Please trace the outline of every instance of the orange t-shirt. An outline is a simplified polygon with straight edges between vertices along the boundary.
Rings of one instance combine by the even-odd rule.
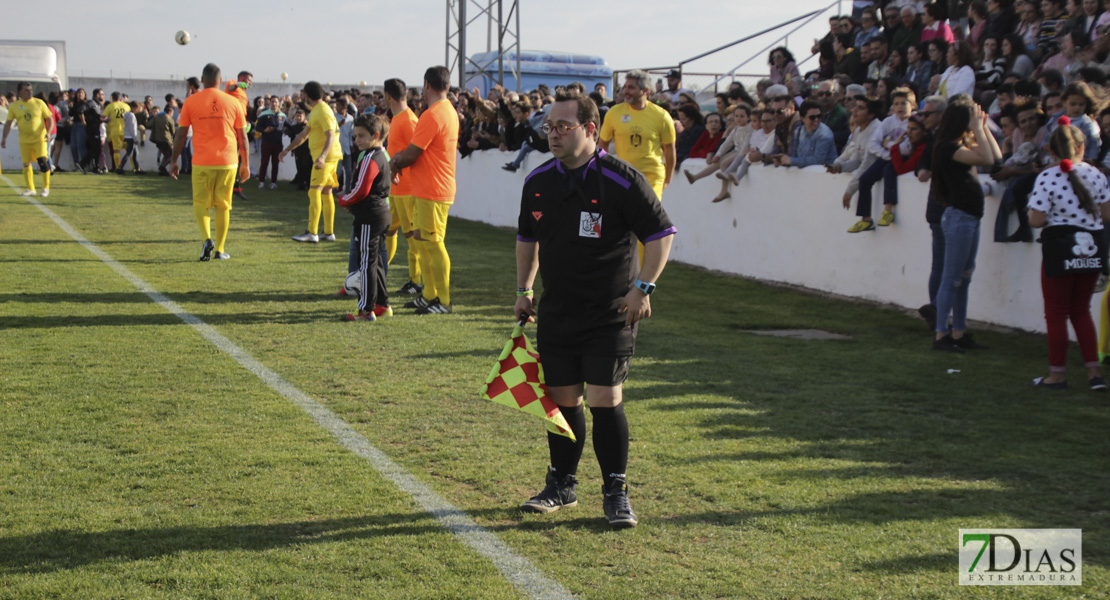
[[[395,156],[409,146],[413,137],[418,119],[410,107],[403,112],[393,117],[390,123],[390,130],[388,138],[387,152],[389,156]],[[391,195],[398,196],[409,196],[413,194],[411,179],[407,169],[401,171],[399,182],[391,187]]]
[[[246,127],[245,112],[239,102],[230,95],[215,88],[207,88],[192,95],[185,100],[182,106],[179,123],[181,127],[192,127],[193,164],[201,166],[233,166],[239,164],[238,151],[238,130]]]
[[[246,91],[238,85],[239,81],[229,81],[225,86],[225,92],[226,92],[239,100],[245,112],[249,103],[248,97]]]
[[[444,202],[453,202],[456,191],[455,171],[459,126],[459,118],[455,109],[447,99],[435,103],[422,113],[416,125],[411,143],[424,151],[411,167],[412,195],[421,199]]]

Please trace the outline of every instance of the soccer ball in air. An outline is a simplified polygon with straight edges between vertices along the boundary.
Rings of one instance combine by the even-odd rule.
[[[185,45],[189,43],[191,38],[190,34],[184,30],[179,30],[175,35],[175,40],[177,44],[181,45]]]

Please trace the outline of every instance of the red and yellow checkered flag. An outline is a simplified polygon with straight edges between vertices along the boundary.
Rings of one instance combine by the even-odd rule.
[[[577,440],[557,405],[548,397],[540,357],[523,332],[523,325],[518,323],[487,378],[482,397],[497,403],[516,408],[530,414],[544,418],[548,431]]]

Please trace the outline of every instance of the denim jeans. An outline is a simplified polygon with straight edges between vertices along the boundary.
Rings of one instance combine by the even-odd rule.
[[[861,175],[859,182],[857,209],[856,216],[863,217],[872,217],[872,188],[881,178],[884,182],[884,204],[897,204],[897,175],[891,161],[878,159]]]
[[[1028,219],[1027,208],[1028,199],[1036,179],[1036,173],[1016,177],[1009,184],[1003,194],[995,223],[994,242],[1006,242],[1009,235],[1009,215],[1012,211],[1017,213],[1019,226],[1015,234],[1023,234],[1032,235]]]
[[[338,178],[340,182],[340,190],[349,190],[353,188],[354,182],[352,179],[352,156],[349,154],[345,154],[338,164]]]
[[[979,243],[980,231],[980,219],[953,207],[947,207],[942,215],[941,226],[944,237],[944,264],[936,299],[937,316],[937,333],[947,333],[947,323],[950,313],[952,320],[951,330],[963,331],[967,329],[966,321],[969,289]]]
[[[930,304],[936,305],[938,292],[943,272],[945,256],[945,237],[944,232],[940,223],[929,223],[932,234],[932,262],[928,285]]]
[[[511,162],[512,166],[519,168],[521,165],[527,153],[528,153],[534,150],[527,142],[523,142],[521,147],[516,158]]]
[[[84,126],[76,123],[72,128],[71,132],[70,143],[72,157],[74,161],[75,166],[79,166],[84,164],[87,155],[86,140],[86,130]]]

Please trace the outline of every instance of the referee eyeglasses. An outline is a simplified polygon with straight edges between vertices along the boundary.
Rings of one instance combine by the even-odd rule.
[[[554,131],[561,135],[565,135],[569,132],[583,126],[585,124],[580,124],[572,126],[565,122],[560,121],[554,124],[546,121],[541,127],[542,132],[546,135],[550,135]]]

